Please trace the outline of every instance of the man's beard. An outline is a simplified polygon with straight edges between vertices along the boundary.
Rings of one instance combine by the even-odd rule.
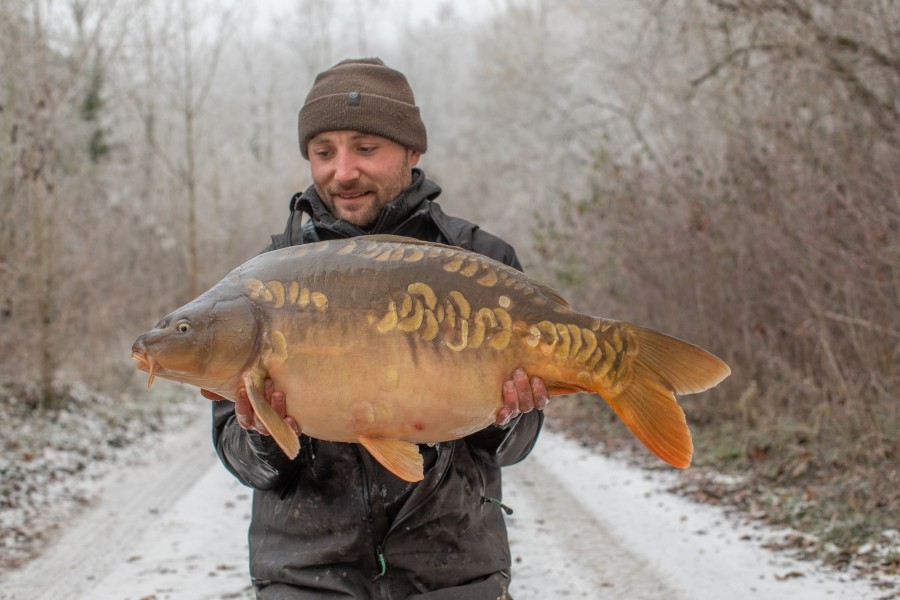
[[[401,166],[393,176],[380,187],[372,183],[362,183],[359,179],[348,185],[332,184],[324,191],[316,185],[317,193],[331,213],[336,217],[351,223],[364,230],[373,226],[376,222],[384,207],[394,201],[411,183],[411,177],[408,156],[405,156]],[[376,197],[366,205],[357,210],[349,211],[344,211],[338,208],[333,198],[347,192],[357,193],[362,192],[373,193]]]

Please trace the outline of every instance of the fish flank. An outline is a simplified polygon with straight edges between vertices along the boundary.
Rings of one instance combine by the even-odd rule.
[[[418,333],[424,341],[435,340],[439,334],[445,346],[454,351],[461,351],[467,348],[479,349],[487,340],[492,348],[499,351],[507,347],[512,337],[512,318],[506,310],[500,307],[484,307],[474,310],[465,295],[455,290],[450,291],[447,297],[439,301],[433,289],[422,281],[408,285],[406,293],[398,293],[388,299],[386,311],[380,315],[376,314],[369,317],[368,321],[379,333],[386,334],[398,329],[406,333]],[[501,299],[497,303],[511,305],[511,301]]]

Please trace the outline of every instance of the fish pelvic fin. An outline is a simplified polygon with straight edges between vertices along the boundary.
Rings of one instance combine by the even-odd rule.
[[[255,382],[253,376],[247,375],[243,379],[248,397],[256,415],[267,429],[286,456],[293,460],[298,455],[300,447],[299,438],[293,430],[265,399],[262,383]],[[261,382],[265,378],[259,378]]]
[[[601,384],[594,391],[602,396],[636,437],[654,454],[675,468],[687,468],[692,461],[693,444],[684,413],[674,395],[700,392],[715,386],[730,374],[730,368],[719,358],[694,345],[649,329],[624,324],[636,343],[637,351],[630,366],[632,374],[627,383],[608,387]]]
[[[418,482],[424,478],[424,462],[417,445],[410,442],[392,439],[373,438],[359,435],[358,441],[381,465],[398,477],[409,482]]]

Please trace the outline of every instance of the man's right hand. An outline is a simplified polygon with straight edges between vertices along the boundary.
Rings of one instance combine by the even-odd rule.
[[[235,402],[235,414],[239,426],[248,431],[256,431],[263,435],[270,436],[269,431],[257,417],[245,389],[241,387],[238,391],[237,398]],[[266,378],[264,386],[264,398],[285,421],[298,436],[301,432],[299,425],[293,417],[287,416],[286,411],[286,397],[282,392],[274,390],[273,380]],[[216,401],[225,399],[223,397],[208,390],[201,389],[201,395],[208,399]]]

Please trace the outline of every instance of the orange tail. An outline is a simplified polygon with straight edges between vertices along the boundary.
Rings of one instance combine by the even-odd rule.
[[[675,395],[701,392],[715,386],[730,374],[730,368],[722,360],[698,347],[678,339],[651,330],[628,325],[639,349],[632,362],[633,377],[627,386],[614,396],[607,390],[593,390],[604,398],[627,426],[648,449],[664,461],[678,468],[685,468],[690,465],[693,451],[691,436],[683,411],[676,402]]]

